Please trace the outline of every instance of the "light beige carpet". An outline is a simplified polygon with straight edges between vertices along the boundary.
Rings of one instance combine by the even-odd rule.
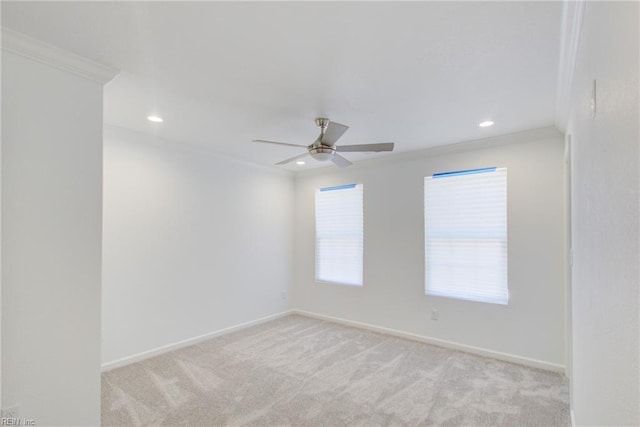
[[[567,383],[565,376],[328,322],[295,315],[291,315],[105,373],[102,378],[102,422],[104,426],[162,425],[167,426],[406,426],[431,425],[456,426],[570,426]]]

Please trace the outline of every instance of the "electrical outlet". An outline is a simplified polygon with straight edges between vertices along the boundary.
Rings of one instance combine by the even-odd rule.
[[[437,321],[439,318],[439,310],[435,309],[432,309],[431,318],[432,320]]]
[[[18,419],[20,415],[19,412],[19,407],[20,406],[17,405],[10,407],[1,410],[1,418],[4,419]]]
[[[285,291],[281,291],[281,298],[284,302],[287,298],[287,292]]]

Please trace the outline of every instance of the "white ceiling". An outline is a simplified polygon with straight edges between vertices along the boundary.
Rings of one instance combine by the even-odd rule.
[[[260,138],[307,145],[318,136],[313,118],[322,116],[350,126],[339,145],[393,141],[399,153],[550,125],[554,124],[563,2],[81,2],[2,2],[2,25],[122,70],[119,76],[105,87],[105,123],[161,136],[180,143],[210,148],[214,152],[265,165],[302,153],[298,148],[255,143],[250,140]],[[164,124],[152,124],[145,119],[152,112],[165,118]],[[390,155],[346,153],[351,160]],[[497,124],[490,128],[478,128],[477,123],[490,118]],[[327,165],[308,158],[306,168]],[[290,165],[281,168],[295,170],[302,167]]]

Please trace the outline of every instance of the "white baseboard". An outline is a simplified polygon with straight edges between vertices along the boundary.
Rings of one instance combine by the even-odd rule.
[[[527,366],[535,368],[565,374],[565,367],[561,365],[538,360],[482,348],[438,339],[369,324],[315,313],[301,310],[293,309],[292,313],[360,328],[369,330],[380,333],[399,337],[434,345],[454,350],[457,350],[482,356]]]
[[[102,372],[104,372],[134,363],[175,350],[193,345],[213,338],[263,323],[291,314],[295,314],[369,330],[380,333],[399,337],[442,347],[474,354],[554,372],[565,373],[565,367],[561,365],[515,355],[438,339],[361,322],[344,319],[301,310],[293,309],[240,324],[164,346],[102,364]],[[571,411],[572,426],[574,426],[573,411]]]
[[[166,353],[175,350],[186,347],[223,335],[240,330],[263,323],[291,314],[292,310],[283,312],[261,318],[209,333],[157,348],[133,355],[102,364],[101,369],[104,372],[128,365],[137,362]]]

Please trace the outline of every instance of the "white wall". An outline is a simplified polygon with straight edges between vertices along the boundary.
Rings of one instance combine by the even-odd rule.
[[[2,201],[1,180],[0,183],[0,409],[4,407],[2,397],[2,384],[3,380],[2,375],[2,304],[2,231]],[[0,177],[2,176],[2,120],[0,119]],[[2,61],[2,55],[0,55],[0,82],[2,81],[2,69],[1,65]],[[2,118],[2,104],[0,101],[0,118]],[[0,83],[0,100],[2,99],[2,86]]]
[[[289,292],[291,276],[293,193],[293,178],[289,173],[242,163],[124,129],[106,126],[104,154],[103,339],[102,361],[106,364],[290,309],[289,298],[283,299],[282,292]]]
[[[586,2],[580,47],[574,75],[567,132],[572,138],[572,243],[574,252],[573,283],[572,390],[576,425],[640,425],[639,307],[639,199],[640,171],[639,96],[639,2]],[[590,103],[593,79],[597,79],[597,114],[592,118]]]
[[[565,363],[565,292],[563,138],[555,129],[542,129],[451,148],[435,149],[422,154],[399,156],[397,161],[362,163],[346,169],[331,168],[300,173],[296,178],[296,238],[294,306],[301,310],[392,329],[539,361],[561,369]],[[508,307],[424,295],[424,259],[423,188],[424,177],[438,172],[486,167],[508,167],[509,301]],[[363,183],[365,232],[364,287],[356,287],[314,283],[314,192],[315,188],[348,183]],[[439,310],[440,320],[431,320],[431,309]]]
[[[39,425],[98,425],[100,420],[100,305],[102,182],[102,84],[9,52],[3,45],[2,56],[2,359],[3,408],[19,404],[20,416],[32,419]]]

